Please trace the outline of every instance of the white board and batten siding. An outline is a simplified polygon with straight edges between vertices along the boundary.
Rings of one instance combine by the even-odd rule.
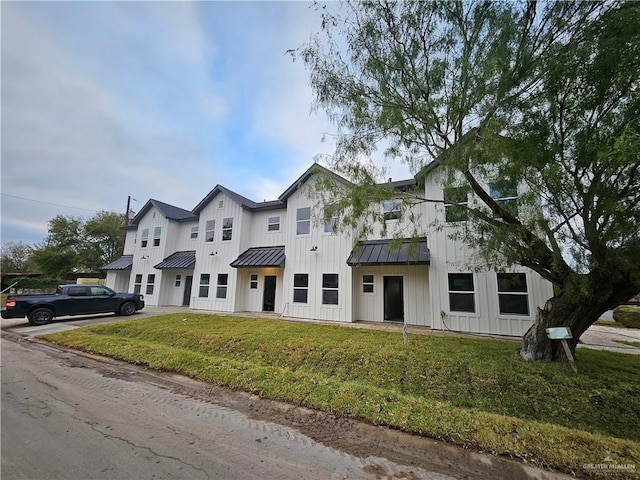
[[[430,272],[430,313],[432,320],[432,328],[436,329],[510,336],[522,336],[533,323],[537,307],[542,307],[547,299],[553,295],[552,285],[530,269],[522,267],[511,267],[506,273],[524,273],[527,285],[528,315],[500,314],[498,296],[497,273],[493,271],[477,271],[469,266],[475,264],[473,250],[462,242],[451,238],[452,231],[456,228],[455,224],[445,224],[441,230],[432,230],[428,236],[431,260]],[[450,303],[449,278],[450,273],[471,273],[473,277],[475,312],[471,313],[452,311]],[[429,203],[426,207],[426,220],[430,223],[437,219],[444,219],[445,212],[443,204]],[[443,198],[442,188],[436,181],[435,175],[429,176],[425,187],[427,198]]]

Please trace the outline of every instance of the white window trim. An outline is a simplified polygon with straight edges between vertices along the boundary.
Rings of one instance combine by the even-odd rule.
[[[311,235],[311,208],[309,207],[300,207],[296,209],[296,236],[299,237],[303,237]],[[309,217],[305,219],[299,220],[298,217],[298,210],[308,209],[309,211]],[[307,233],[298,233],[298,225],[304,223],[308,223],[309,225],[309,232]]]
[[[529,287],[530,284],[528,276],[523,272],[500,272],[505,273],[517,275],[524,275],[527,292],[509,292],[501,291],[499,286],[498,277],[498,271],[495,275],[496,287],[496,306],[499,318],[508,318],[513,317],[526,318],[530,318],[532,310],[531,307],[531,301]],[[527,314],[521,313],[502,313],[500,310],[500,301],[499,299],[501,294],[508,295],[519,295],[527,297],[527,306],[528,312]]]
[[[475,276],[472,272],[447,272],[447,298],[449,305],[449,311],[456,315],[467,316],[471,316],[476,317],[480,315],[477,294],[476,284],[477,284]],[[474,311],[472,312],[456,310],[452,310],[450,295],[451,293],[456,294],[473,294],[474,306]],[[464,274],[472,276],[473,287],[473,291],[449,290],[449,275],[454,275],[459,274]]]
[[[267,233],[271,234],[280,232],[281,218],[281,216],[275,216],[271,217],[267,217]],[[269,227],[273,225],[277,225],[279,227],[276,229],[270,229]],[[276,219],[277,217],[277,222],[271,222],[272,219]]]
[[[360,291],[361,295],[371,296],[375,296],[376,286],[375,287],[376,281],[376,279],[375,274],[371,273],[363,273],[361,277],[361,289]],[[364,286],[366,285],[370,285],[374,288],[372,292],[365,292],[364,290]],[[373,277],[371,282],[365,282],[364,279],[365,276],[369,276]]]
[[[205,229],[204,242],[207,243],[213,243],[215,240],[215,219],[210,219],[212,220],[206,220],[205,223]],[[212,222],[213,227],[211,229],[207,229],[207,223],[210,223],[208,222]],[[208,240],[209,236],[208,233],[211,232],[210,240]]]
[[[322,273],[320,288],[321,286],[321,307],[336,308],[340,308],[340,287],[339,289],[340,281],[340,273]],[[326,287],[323,286],[324,280],[324,275],[336,275],[338,282],[338,288]],[[334,303],[324,303],[324,290],[329,291],[333,291],[337,292],[337,303],[333,304]]]

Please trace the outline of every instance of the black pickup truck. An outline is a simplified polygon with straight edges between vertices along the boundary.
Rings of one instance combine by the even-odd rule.
[[[139,294],[119,293],[100,285],[81,285],[71,284],[59,286],[55,294],[27,295],[8,296],[5,309],[1,313],[2,318],[22,318],[26,316],[32,325],[43,325],[52,321],[54,317],[92,314],[114,312],[121,315],[131,315],[145,307],[143,296]]]

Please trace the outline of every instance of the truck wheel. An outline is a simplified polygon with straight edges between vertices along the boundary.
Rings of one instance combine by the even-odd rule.
[[[120,308],[119,313],[124,316],[128,316],[133,315],[136,311],[136,307],[134,303],[132,302],[125,302]]]
[[[38,308],[29,313],[28,318],[30,324],[35,326],[49,324],[53,319],[53,313],[51,309],[45,308]]]

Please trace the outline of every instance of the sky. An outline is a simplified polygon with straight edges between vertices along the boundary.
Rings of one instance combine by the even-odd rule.
[[[255,201],[274,200],[319,157],[332,154],[334,127],[322,113],[313,113],[309,74],[300,60],[295,62],[284,52],[302,45],[320,28],[320,13],[308,2],[154,2],[150,1],[8,2],[1,2],[1,242],[41,243],[47,236],[47,222],[57,215],[89,218],[100,210],[125,212],[128,195],[132,197],[132,209],[138,211],[150,197],[191,211],[217,183]],[[409,169],[397,164],[390,172],[395,179],[409,178]]]

